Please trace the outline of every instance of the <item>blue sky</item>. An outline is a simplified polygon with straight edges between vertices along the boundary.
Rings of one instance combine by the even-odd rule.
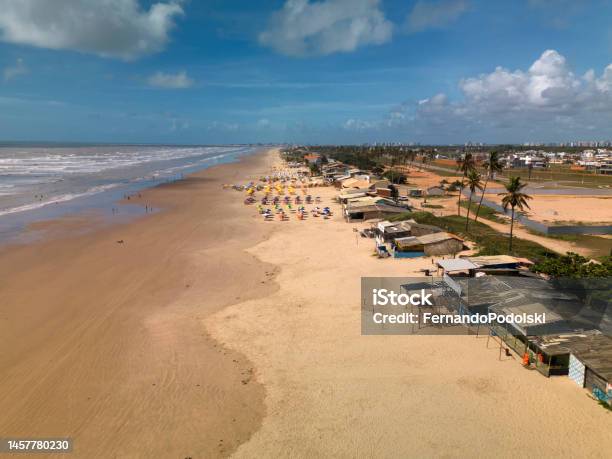
[[[0,0],[0,129],[0,139],[168,143],[240,143],[255,142],[356,143],[386,141],[434,143],[556,141],[612,138],[612,0],[528,0],[520,1],[436,0],[207,1],[69,0]]]

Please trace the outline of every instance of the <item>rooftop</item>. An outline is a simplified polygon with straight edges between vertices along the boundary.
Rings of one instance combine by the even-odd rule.
[[[353,206],[347,209],[347,213],[361,213],[370,212],[393,213],[401,213],[406,212],[405,208],[396,207],[383,204],[377,204],[371,205],[367,204],[369,205]]]
[[[507,255],[494,255],[490,256],[466,257],[472,262],[479,267],[488,266],[515,264],[524,264],[525,262],[532,263],[528,260],[519,258]]]
[[[451,239],[455,239],[459,241],[463,242],[463,240],[457,236],[450,233],[444,232],[437,232],[435,233],[418,236],[419,241],[423,244],[428,244],[440,242],[445,241]]]
[[[436,262],[437,266],[443,269],[448,272],[453,271],[458,271],[469,270],[478,268],[478,265],[474,264],[473,262],[466,258],[458,258],[454,259],[443,259]]]

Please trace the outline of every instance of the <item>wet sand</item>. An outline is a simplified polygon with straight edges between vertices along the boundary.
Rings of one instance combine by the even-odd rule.
[[[267,169],[270,155],[261,154],[242,159],[239,163],[218,166],[193,175],[185,180],[141,192],[143,201],[165,210],[125,223],[82,234],[75,219],[50,223],[54,238],[34,244],[2,248],[0,257],[0,437],[73,437],[75,457],[215,457],[228,455],[258,429],[264,412],[264,388],[253,380],[253,365],[240,353],[226,349],[207,335],[201,321],[208,315],[236,301],[268,295],[278,287],[270,280],[275,269],[243,251],[268,237],[263,228],[253,227],[250,215],[238,197],[225,194],[222,184],[247,178]]]

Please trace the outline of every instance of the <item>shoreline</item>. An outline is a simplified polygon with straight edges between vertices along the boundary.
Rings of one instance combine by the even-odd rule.
[[[332,206],[333,217],[265,221],[254,206],[243,205],[244,194],[222,189],[224,183],[245,183],[266,174],[280,161],[274,149],[187,176],[183,181],[145,190],[148,199],[165,209],[139,220],[78,236],[11,248],[0,258],[1,301],[9,307],[0,310],[0,406],[0,431],[15,436],[70,436],[75,438],[74,457],[178,457],[347,456],[346,451],[360,451],[369,456],[474,456],[476,443],[480,455],[564,455],[603,456],[612,419],[567,378],[549,379],[521,367],[514,357],[497,361],[498,350],[471,336],[362,336],[360,329],[360,280],[362,276],[418,276],[433,263],[429,257],[399,260],[373,258],[373,241],[359,238],[357,231],[370,223],[346,223],[332,198],[338,192],[330,187],[315,188],[322,206]],[[589,431],[569,445],[557,439],[571,436],[577,424],[589,425]],[[504,414],[503,422],[494,421],[496,413]]]
[[[224,151],[199,151],[198,154],[166,159],[164,164],[154,161],[144,162],[142,168],[135,172],[133,165],[128,166],[129,173],[115,172],[120,169],[111,167],[93,173],[93,178],[88,179],[87,185],[81,184],[74,189],[55,190],[50,194],[40,195],[33,201],[25,200],[23,192],[14,194],[17,200],[11,206],[4,202],[0,212],[0,244],[29,243],[43,238],[29,228],[43,228],[49,223],[53,224],[59,220],[66,219],[74,221],[79,218],[86,220],[90,216],[98,220],[91,228],[96,229],[102,224],[107,224],[119,219],[127,221],[147,214],[149,202],[130,199],[141,195],[143,191],[180,180],[186,176],[199,173],[211,167],[237,162],[244,156],[248,156],[270,149],[253,146],[226,146]],[[151,168],[151,164],[158,166]]]
[[[0,431],[15,436],[74,436],[76,457],[203,455],[213,457],[227,456],[256,431],[265,412],[263,386],[253,381],[253,367],[243,355],[225,348],[207,335],[200,320],[238,300],[265,296],[279,287],[271,280],[276,269],[248,254],[245,250],[268,237],[264,231],[253,229],[245,214],[242,203],[227,197],[221,184],[265,171],[273,149],[192,174],[181,181],[150,188],[141,193],[165,211],[148,215],[144,218],[82,234],[2,248],[0,272],[4,284],[0,296],[5,307],[0,312],[0,348],[11,352],[0,352],[0,411],[6,414],[0,421]],[[235,279],[241,279],[240,291],[236,290]],[[60,232],[62,221],[55,223]]]

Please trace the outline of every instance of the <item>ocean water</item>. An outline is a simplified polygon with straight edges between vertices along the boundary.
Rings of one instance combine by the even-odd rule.
[[[26,146],[12,145],[0,148],[0,239],[14,236],[29,223],[58,217],[78,212],[85,209],[103,209],[109,211],[115,202],[124,196],[164,182],[180,179],[183,175],[218,164],[235,161],[238,157],[253,153],[258,147],[241,145],[213,146],[65,146],[58,145],[40,146]],[[130,212],[130,206],[123,206],[122,213]]]

